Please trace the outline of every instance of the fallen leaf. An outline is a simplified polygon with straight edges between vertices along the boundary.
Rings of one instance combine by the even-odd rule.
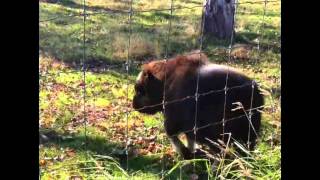
[[[69,149],[66,151],[66,155],[70,157],[76,156],[75,155],[75,150],[73,149]]]
[[[148,151],[153,152],[155,151],[156,147],[154,142],[151,142],[148,147],[148,149],[147,147]]]
[[[152,135],[152,136],[146,138],[146,140],[150,141],[154,141],[156,139],[156,135]]]
[[[70,180],[81,180],[84,179],[80,176],[72,176],[71,175]]]
[[[137,144],[142,145],[144,142],[142,137],[138,137],[137,141],[136,142]]]
[[[59,161],[63,161],[65,157],[64,155],[60,155],[58,156],[53,158],[54,160]]]
[[[84,82],[81,82],[78,86],[82,87],[86,85],[85,84]]]
[[[45,166],[47,163],[47,161],[43,159],[42,160],[41,159],[39,163],[40,165],[41,166]]]
[[[171,147],[170,149],[168,149],[165,153],[166,155],[171,156],[173,157],[175,152],[174,151]]]

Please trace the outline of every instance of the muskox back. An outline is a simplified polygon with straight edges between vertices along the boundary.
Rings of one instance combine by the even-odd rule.
[[[261,110],[264,103],[263,97],[258,87],[257,83],[243,74],[230,67],[212,64],[203,66],[199,70],[200,75],[199,82],[199,99],[198,106],[199,110],[197,115],[198,119],[197,126],[201,127],[211,123],[212,126],[203,131],[199,130],[199,136],[208,137],[212,139],[228,139],[228,133],[231,133],[232,138],[233,138],[244,143],[250,142],[250,149],[253,149],[258,134],[260,129],[261,119],[261,114],[257,109]],[[225,91],[226,81],[227,83],[227,90],[225,95]],[[225,137],[220,135],[225,132]]]

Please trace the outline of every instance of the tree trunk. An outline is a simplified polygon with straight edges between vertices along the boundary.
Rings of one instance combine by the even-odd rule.
[[[220,39],[230,39],[232,34],[234,31],[233,25],[234,23],[235,4],[235,0],[207,0],[206,7],[205,5],[204,21],[205,19],[204,26],[204,33],[207,35],[212,35]]]

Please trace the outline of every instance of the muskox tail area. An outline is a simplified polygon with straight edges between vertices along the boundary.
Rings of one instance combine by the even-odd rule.
[[[263,108],[264,102],[264,98],[257,84],[255,84],[252,93],[252,89],[251,85],[243,88],[242,90],[236,90],[231,93],[231,96],[233,96],[233,104],[231,110],[231,120],[226,123],[226,132],[231,132],[233,137],[239,141],[248,148],[248,141],[249,143],[249,150],[253,150],[255,146],[257,138],[260,136],[261,118],[262,118],[261,111]]]
[[[262,116],[261,111],[263,110],[264,102],[264,98],[257,84],[255,84],[254,89],[252,100],[252,105],[251,110],[249,106],[248,111],[249,120],[247,117],[248,122],[250,119],[251,121],[250,127],[250,131],[248,131],[248,135],[246,139],[247,141],[249,140],[250,141],[249,148],[251,150],[253,150],[255,146],[256,142],[256,139],[260,136],[261,120]]]

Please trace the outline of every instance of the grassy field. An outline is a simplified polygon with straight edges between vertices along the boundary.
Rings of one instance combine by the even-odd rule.
[[[87,0],[87,13],[91,14],[86,19],[86,64],[89,65],[85,82],[86,90],[85,95],[86,101],[83,100],[84,92],[83,74],[79,68],[83,57],[83,17],[78,15],[82,12],[82,0],[62,0],[52,3],[40,0],[39,46],[40,106],[40,133],[46,136],[41,139],[39,163],[41,179],[159,179],[163,176],[167,179],[190,179],[193,173],[192,162],[182,161],[172,149],[163,129],[163,118],[160,113],[153,116],[147,116],[132,110],[133,84],[139,70],[139,65],[132,65],[128,76],[124,67],[119,64],[127,60],[128,48],[128,39],[130,34],[130,60],[137,62],[164,57],[168,47],[168,56],[186,53],[199,48],[199,32],[202,0],[174,0],[174,7],[190,7],[174,10],[172,18],[172,27],[169,40],[170,44],[167,48],[168,23],[170,19],[170,11],[161,11],[143,12],[148,9],[170,8],[170,1],[138,0],[133,2],[133,9],[137,11],[132,15],[132,24],[128,25],[128,14],[121,11],[130,9],[128,0]],[[196,160],[196,174],[201,177],[209,174],[210,179],[220,178],[243,179],[281,179],[281,122],[280,93],[281,89],[280,44],[280,1],[276,3],[271,2],[267,4],[264,17],[264,3],[240,4],[237,10],[235,44],[250,47],[242,56],[242,48],[235,48],[232,53],[235,57],[228,64],[227,43],[213,38],[204,37],[203,48],[213,63],[227,64],[240,69],[250,76],[258,80],[266,94],[266,107],[263,114],[263,126],[257,149],[244,158],[225,159],[216,170],[211,168],[211,162],[204,160]],[[129,147],[128,160],[124,150],[127,142]],[[259,49],[257,49],[257,39],[259,39]],[[84,121],[84,109],[87,121]]]

